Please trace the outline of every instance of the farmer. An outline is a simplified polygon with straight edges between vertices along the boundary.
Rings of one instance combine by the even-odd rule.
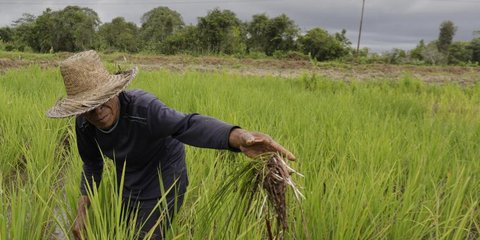
[[[83,169],[80,188],[81,194],[78,204],[78,212],[73,228],[74,237],[81,240],[81,233],[84,228],[87,208],[90,203],[87,193],[88,186],[98,186],[102,176],[103,164],[102,154],[115,161],[117,179],[121,179],[123,167],[125,165],[123,192],[123,202],[128,211],[138,210],[137,226],[143,225],[141,231],[145,233],[152,229],[161,218],[162,212],[168,215],[155,229],[155,238],[161,239],[165,231],[169,226],[174,214],[182,204],[188,181],[186,168],[184,144],[199,147],[240,151],[252,158],[266,152],[278,152],[291,160],[295,159],[294,155],[263,133],[250,132],[210,117],[197,114],[183,114],[168,107],[154,96],[142,90],[125,91],[127,86],[137,74],[137,68],[114,75],[109,74],[103,66],[96,51],[86,51],[74,55],[62,62],[60,68],[66,89],[67,95],[46,112],[47,117],[56,118],[76,116],[75,126],[78,150],[83,162]],[[154,209],[162,195],[161,183],[164,190],[171,189],[166,196],[167,208]],[[155,209],[152,216],[148,216]]]

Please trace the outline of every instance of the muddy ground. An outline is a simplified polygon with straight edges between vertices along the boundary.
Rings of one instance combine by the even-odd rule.
[[[239,74],[257,76],[264,76],[268,75],[289,78],[302,76],[305,74],[313,74],[337,80],[351,80],[355,79],[362,80],[389,79],[394,80],[409,76],[430,83],[443,83],[454,82],[466,85],[471,85],[480,81],[480,67],[440,66],[421,66],[399,65],[373,64],[362,64],[314,63],[307,60],[252,59],[246,59],[226,57],[197,57],[181,55],[177,56],[167,56],[123,55],[115,54],[117,55],[102,55],[103,59],[109,62],[121,65],[137,65],[142,70],[147,70],[166,69],[174,71],[196,70],[205,72],[224,71],[234,74]],[[0,72],[4,72],[9,69],[27,66],[33,64],[37,64],[43,67],[56,67],[61,60],[72,54],[64,53],[56,55],[54,58],[29,60],[21,57],[11,58],[0,58]]]

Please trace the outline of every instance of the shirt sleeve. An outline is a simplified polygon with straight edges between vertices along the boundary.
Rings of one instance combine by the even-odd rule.
[[[227,149],[233,151],[240,151],[237,149],[229,147],[229,135],[231,130],[239,127],[224,122],[209,116],[205,116],[195,113],[187,115],[170,108],[157,99],[156,99],[149,104],[148,123],[150,130],[154,137],[161,138],[171,136],[186,144],[197,147],[217,149]]]
[[[101,181],[103,170],[103,159],[100,151],[98,146],[95,141],[93,136],[84,131],[80,129],[76,123],[76,129],[77,145],[80,156],[83,162],[83,168],[81,177],[81,181],[80,190],[82,195],[87,195],[87,191],[88,187],[92,188],[94,185],[98,187]]]

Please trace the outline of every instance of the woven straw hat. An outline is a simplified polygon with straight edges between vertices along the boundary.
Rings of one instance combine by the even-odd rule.
[[[89,111],[101,105],[109,100],[125,89],[130,82],[137,74],[138,68],[136,67],[120,74],[113,75],[108,73],[101,62],[98,54],[94,50],[78,53],[68,58],[60,64],[60,69],[65,85],[67,96],[57,101],[55,105],[46,112],[47,116],[53,118],[61,118],[81,114]]]

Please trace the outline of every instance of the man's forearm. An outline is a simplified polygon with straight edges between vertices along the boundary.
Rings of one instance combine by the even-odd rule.
[[[202,148],[221,149],[229,149],[229,138],[231,131],[237,127],[212,117],[193,113],[186,116],[179,122],[176,130],[172,137],[188,145]]]

